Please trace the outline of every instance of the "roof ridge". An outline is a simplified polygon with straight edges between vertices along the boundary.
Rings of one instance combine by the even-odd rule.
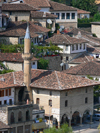
[[[13,74],[14,84],[16,84],[15,73],[13,71]]]
[[[59,89],[62,90],[62,88],[58,77],[57,72],[56,70],[55,72],[57,79]]]
[[[71,42],[65,37],[67,36],[63,35],[66,39],[66,41],[67,39],[69,43],[71,44]]]
[[[89,58],[84,54],[85,58],[90,62]]]

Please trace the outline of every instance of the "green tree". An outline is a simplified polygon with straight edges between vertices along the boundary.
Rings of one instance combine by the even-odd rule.
[[[96,0],[72,0],[72,6],[76,7],[80,9],[87,10],[85,11],[90,11],[92,16],[96,13],[97,13],[98,9],[96,4],[95,1]]]
[[[73,132],[71,127],[69,127],[67,123],[66,123],[62,125],[61,128],[56,129],[55,127],[47,129],[44,130],[44,133],[72,133]]]
[[[96,85],[95,87],[94,85],[94,95],[95,97],[99,97],[100,95],[100,85]],[[93,77],[89,76],[91,75],[86,75],[88,76],[86,77],[92,80],[93,80]],[[95,80],[98,81],[97,77]]]
[[[100,13],[98,12],[94,15],[93,20],[93,21],[98,22],[96,21],[100,21]]]
[[[49,61],[42,58],[40,58],[40,60],[38,62],[38,69],[47,69],[48,67],[48,65]]]

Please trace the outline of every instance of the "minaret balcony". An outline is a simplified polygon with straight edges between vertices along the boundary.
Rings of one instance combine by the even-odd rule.
[[[31,60],[33,56],[31,53],[23,53],[22,56],[23,59],[26,60]]]

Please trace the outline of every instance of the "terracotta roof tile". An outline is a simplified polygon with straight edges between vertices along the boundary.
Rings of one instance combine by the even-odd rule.
[[[34,18],[32,19],[37,18],[41,18],[39,19],[48,18],[46,19],[53,18],[57,18],[57,16],[49,13],[46,13],[44,16],[44,13],[39,11],[31,11],[31,18]]]
[[[31,4],[30,6],[26,4],[20,3],[18,4],[2,4],[2,11],[27,11],[38,10],[35,8],[31,7]]]
[[[47,43],[53,42],[51,43],[54,44],[60,44],[64,45],[65,43],[65,45],[68,44],[76,44],[83,43],[87,42],[87,41],[83,39],[79,39],[72,37],[69,36],[64,34],[57,34],[52,37],[45,40]]]
[[[44,8],[49,7],[50,7],[49,1],[47,0],[23,0],[23,2],[32,6],[41,8],[46,7]]]
[[[0,53],[0,61],[4,61],[13,62],[24,62],[23,57],[22,59],[22,54],[20,53]],[[40,59],[38,59],[34,57],[33,56],[32,61],[38,61]]]
[[[87,75],[96,76],[100,76],[100,63],[94,62],[93,61],[91,62],[83,63],[74,67],[72,67],[64,71],[64,73],[76,75]]]
[[[100,84],[100,82],[92,81],[88,79],[83,78],[79,76],[75,77],[77,76],[67,74],[62,72],[57,71],[53,71],[43,70],[35,69],[33,70],[32,68],[31,73],[31,82],[30,86],[32,87],[44,89],[61,90],[59,91],[63,90],[79,88],[87,86],[91,86],[95,85]],[[14,72],[6,74],[4,74],[0,75],[0,89],[8,87],[13,87],[24,86],[23,82],[24,80],[23,75],[23,71],[18,71],[20,72]],[[5,80],[2,80],[3,79]]]
[[[21,36],[25,36],[26,29],[27,27],[27,23],[25,22],[9,22],[11,23],[8,29],[7,27],[7,30],[2,32],[0,32],[0,36],[8,36],[12,37],[15,36],[20,37]],[[51,30],[48,29],[34,24],[34,22],[29,22],[30,34],[32,38],[38,37],[38,34],[37,33],[49,32]]]
[[[57,3],[59,2],[50,1],[49,2],[51,6],[50,11],[77,11],[77,9],[73,7],[65,5],[66,4]]]
[[[69,63],[73,64],[74,62],[75,64],[80,63],[78,64],[82,63],[91,62],[89,61],[95,60],[96,62],[96,59],[92,58],[94,57],[86,53],[84,53],[75,58],[70,61]]]

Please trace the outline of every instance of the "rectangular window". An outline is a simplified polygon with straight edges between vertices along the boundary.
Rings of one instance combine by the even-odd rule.
[[[72,45],[72,51],[74,51],[74,45]]]
[[[18,21],[18,17],[15,17],[15,21]]]
[[[70,13],[66,13],[66,19],[70,19]]]
[[[68,45],[66,45],[66,51],[68,51]]]
[[[76,44],[76,50],[78,50],[78,44]]]
[[[65,13],[62,13],[62,19],[65,19]]]
[[[24,44],[24,38],[20,38],[20,44]]]
[[[82,49],[82,45],[80,43],[80,49]]]
[[[36,104],[39,104],[40,103],[40,99],[38,97],[36,100]]]
[[[52,106],[52,100],[49,100],[49,106]]]
[[[59,13],[56,13],[56,14],[58,17],[55,19],[59,19],[59,14]]]
[[[85,48],[85,43],[84,45],[84,50]]]
[[[68,57],[66,57],[67,62],[68,61]]]
[[[85,103],[88,103],[88,98],[85,98]]]
[[[6,89],[6,96],[8,96],[8,89]]]
[[[37,90],[37,94],[39,94],[39,90]]]
[[[7,104],[7,100],[4,100],[4,104],[6,105]]]
[[[9,89],[9,96],[11,96],[11,89]]]
[[[1,97],[4,97],[4,90],[2,90],[1,93]]]
[[[33,62],[33,65],[35,65],[35,62]]]
[[[0,101],[0,105],[2,105],[2,101]]]
[[[75,19],[75,13],[72,13],[72,19]]]
[[[65,107],[69,106],[68,105],[68,101],[66,99],[65,103]]]
[[[12,99],[9,99],[9,105],[12,105]]]
[[[61,60],[63,60],[63,56],[61,56]]]
[[[50,91],[50,96],[52,96],[52,91]]]

